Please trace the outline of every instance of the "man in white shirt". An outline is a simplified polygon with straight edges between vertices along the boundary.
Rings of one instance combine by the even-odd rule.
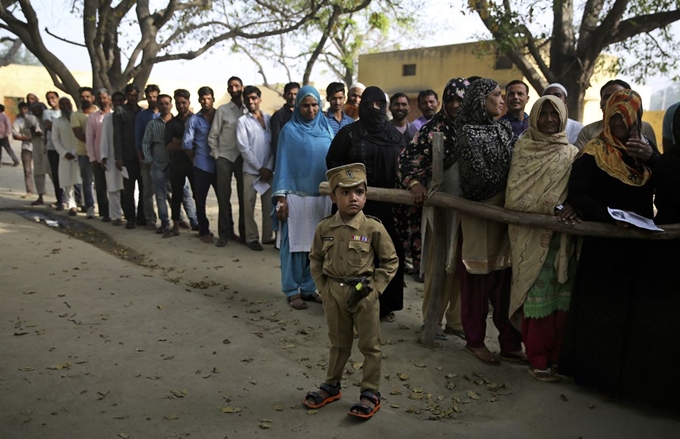
[[[69,211],[70,216],[77,216],[75,196],[74,198],[74,185],[82,183],[80,168],[76,152],[78,145],[78,141],[71,127],[71,118],[73,111],[72,103],[69,98],[63,97],[59,101],[59,108],[61,112],[61,116],[53,121],[51,138],[55,149],[59,154],[60,158],[59,167],[59,182],[60,186],[64,191],[64,202],[65,206]]]
[[[242,100],[243,84],[239,77],[231,77],[228,81],[228,92],[232,98],[230,102],[219,107],[213,120],[208,139],[208,143],[212,157],[216,159],[216,193],[219,207],[218,220],[218,230],[219,238],[215,245],[223,248],[229,240],[240,241],[241,239],[234,231],[233,212],[231,202],[232,178],[236,178],[239,207],[239,214],[238,229],[241,236],[245,235],[245,226],[243,194],[243,160],[237,144],[236,128],[239,119],[246,111]]]
[[[558,83],[553,83],[544,89],[542,96],[552,95],[562,100],[568,108],[568,93],[565,87]],[[585,125],[575,120],[568,118],[566,126],[566,132],[569,143],[575,145],[579,134]]]
[[[271,193],[274,159],[271,149],[270,115],[260,111],[261,97],[261,92],[257,87],[248,86],[243,89],[243,99],[249,112],[238,119],[237,130],[237,144],[243,158],[243,173],[244,187],[243,191],[245,228],[245,241],[252,250],[260,251],[264,249],[259,241],[259,236],[254,212],[258,192],[261,198],[262,214],[262,235],[264,244],[270,244],[274,243],[271,213],[272,208]]]

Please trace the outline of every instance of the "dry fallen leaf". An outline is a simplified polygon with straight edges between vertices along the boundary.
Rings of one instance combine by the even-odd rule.
[[[128,439],[130,436],[128,434],[124,433],[119,433],[117,436],[123,439]]]
[[[307,415],[314,415],[318,413],[318,410],[312,409],[311,409],[307,411]]]
[[[402,381],[407,381],[408,379],[408,375],[404,373],[396,373],[397,377]]]
[[[69,369],[71,366],[72,365],[68,362],[64,363],[51,366],[48,366],[47,369],[52,370],[56,370]]]
[[[21,371],[33,371],[34,369],[33,367],[27,366],[24,366],[17,368]]]
[[[272,409],[276,411],[283,411],[283,405],[280,404],[272,406]]]
[[[421,363],[414,363],[414,367],[415,366],[419,368],[426,368],[427,366],[425,364]]]
[[[238,413],[242,411],[243,410],[239,407],[225,406],[227,407],[222,407],[221,410],[222,413]]]
[[[171,415],[167,416],[164,416],[164,419],[169,420],[177,420],[178,418],[178,416],[176,415]]]
[[[479,400],[480,398],[479,394],[471,390],[468,390],[466,394],[472,399],[475,400]]]
[[[269,429],[271,428],[271,424],[265,423],[260,423],[259,426],[259,428],[264,429]]]
[[[392,404],[389,406],[396,409],[400,408],[400,405],[398,404]]]
[[[223,344],[229,344],[231,343],[229,339],[228,338],[223,340]]]
[[[442,366],[438,366],[434,368],[438,371],[440,371],[444,368]]]
[[[408,397],[409,399],[416,400],[422,400],[424,396],[424,394],[423,393],[411,392]]]
[[[396,387],[390,391],[390,395],[401,395],[401,389],[397,387]]]
[[[355,362],[352,366],[354,369],[358,371],[359,370],[363,367],[363,363],[359,362]]]

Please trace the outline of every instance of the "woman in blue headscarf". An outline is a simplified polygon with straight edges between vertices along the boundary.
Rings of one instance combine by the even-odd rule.
[[[291,120],[284,125],[279,136],[272,197],[276,206],[274,220],[280,252],[282,289],[291,307],[295,309],[307,309],[306,300],[321,303],[321,298],[317,292],[310,271],[308,256],[318,222],[330,214],[332,205],[329,197],[319,194],[319,184],[326,180],[326,157],[333,135],[327,120],[320,110],[321,99],[319,93],[314,87],[304,86],[298,92],[295,109]]]

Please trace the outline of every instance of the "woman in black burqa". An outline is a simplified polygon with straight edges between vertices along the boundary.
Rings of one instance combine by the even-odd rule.
[[[364,90],[359,108],[359,120],[342,128],[335,137],[332,142],[326,158],[326,162],[328,169],[347,164],[359,162],[364,163],[367,173],[368,187],[395,188],[397,179],[397,163],[399,154],[406,145],[406,141],[402,134],[388,121],[386,113],[387,105],[385,94],[380,88],[372,86]],[[363,210],[365,214],[379,218],[391,237],[401,263],[397,273],[380,298],[380,316],[391,321],[395,319],[393,312],[403,309],[404,250],[395,226],[392,204],[368,200]]]

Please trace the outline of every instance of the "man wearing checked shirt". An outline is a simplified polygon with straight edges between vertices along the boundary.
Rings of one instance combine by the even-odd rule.
[[[145,130],[142,142],[142,149],[145,163],[150,165],[150,173],[161,225],[156,231],[157,234],[163,234],[169,230],[169,221],[167,197],[167,191],[169,176],[171,154],[166,147],[166,124],[172,117],[171,111],[172,107],[172,97],[166,94],[162,94],[158,96],[156,106],[159,111],[159,117],[151,120],[148,124]]]

